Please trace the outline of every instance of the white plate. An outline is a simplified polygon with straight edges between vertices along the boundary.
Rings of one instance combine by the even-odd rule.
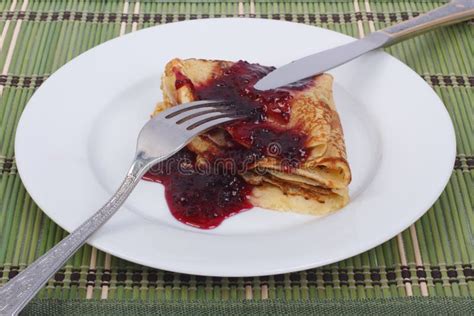
[[[335,99],[342,121],[353,178],[350,204],[340,211],[323,218],[276,212],[257,208],[230,218],[215,230],[200,230],[181,224],[169,214],[161,185],[142,181],[120,211],[90,239],[90,244],[113,255],[148,266],[179,272],[204,275],[243,276],[274,274],[320,266],[353,256],[384,242],[403,230],[420,217],[440,195],[450,176],[455,156],[455,141],[452,123],[440,99],[418,75],[396,59],[382,52],[373,52],[331,72],[335,77]],[[123,178],[133,157],[136,135],[161,97],[160,76],[167,61],[175,57],[237,60],[242,59],[267,65],[280,65],[309,54],[351,41],[350,37],[324,29],[286,22],[240,18],[189,21],[150,28],[115,39],[86,52],[63,67],[49,78],[32,97],[21,118],[16,138],[16,156],[19,172],[28,191],[45,213],[66,230],[71,231],[92,214],[109,198]]]

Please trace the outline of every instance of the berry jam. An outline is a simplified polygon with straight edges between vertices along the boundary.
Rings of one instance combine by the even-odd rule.
[[[180,73],[176,73],[176,90],[185,85],[191,88],[196,98],[203,100],[209,99],[230,101],[240,111],[246,113],[248,119],[233,122],[224,126],[232,139],[221,155],[206,162],[205,167],[196,163],[196,154],[185,148],[167,160],[155,166],[144,176],[145,180],[159,182],[164,185],[166,200],[173,216],[185,224],[205,229],[215,228],[226,218],[252,207],[248,197],[253,188],[240,176],[257,162],[266,157],[274,157],[281,161],[283,171],[290,171],[306,159],[308,153],[305,149],[306,136],[294,130],[286,130],[274,126],[284,126],[290,120],[290,102],[292,97],[288,90],[298,90],[306,87],[306,82],[301,82],[296,85],[282,89],[259,91],[253,88],[253,84],[275,68],[239,61],[229,68],[220,76],[200,86],[193,85],[191,81]],[[224,161],[228,163],[218,163]]]
[[[196,168],[196,155],[185,148],[167,160],[156,165],[144,176],[145,180],[160,182],[165,186],[165,196],[171,212],[174,217],[184,223],[198,228],[209,229],[217,227],[224,219],[235,214],[252,207],[247,198],[251,191],[251,186],[244,181],[242,177],[235,173],[227,172],[223,170],[207,170],[203,168]]]
[[[250,114],[253,121],[259,122],[268,120],[269,118],[284,124],[289,121],[290,113],[290,106],[289,102],[292,98],[289,92],[284,90],[274,90],[260,91],[253,88],[256,82],[274,69],[274,67],[266,67],[255,64],[250,64],[243,61],[239,61],[225,71],[220,77],[205,85],[197,87],[195,91],[197,98],[204,100],[225,100],[236,105],[239,110],[245,111]],[[236,122],[236,127],[238,128],[240,122]]]
[[[175,73],[176,78],[175,83],[175,89],[177,90],[186,85],[193,87],[193,85],[190,79],[186,77],[181,73],[177,71]]]

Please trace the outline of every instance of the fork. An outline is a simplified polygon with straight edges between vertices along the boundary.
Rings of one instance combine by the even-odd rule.
[[[135,158],[124,180],[116,192],[104,206],[61,241],[0,289],[0,314],[15,315],[30,301],[41,288],[87,240],[98,229],[110,218],[115,214],[131,193],[144,174],[154,165],[168,158],[180,150],[196,136],[214,127],[238,119],[246,117],[243,113],[239,113],[232,104],[221,101],[208,100],[192,102],[176,106],[159,113],[147,122],[138,135]]]

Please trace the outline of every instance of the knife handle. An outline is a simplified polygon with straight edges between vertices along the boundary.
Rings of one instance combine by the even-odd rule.
[[[377,32],[378,33],[383,33],[389,38],[383,46],[387,46],[393,44],[437,27],[456,23],[474,18],[474,0],[453,0],[447,4],[419,16],[398,24],[388,27]]]

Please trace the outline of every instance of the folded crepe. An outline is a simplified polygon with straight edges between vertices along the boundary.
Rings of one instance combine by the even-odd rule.
[[[304,152],[304,158],[289,166],[282,162],[283,157],[269,154],[260,156],[241,172],[242,177],[253,186],[249,200],[253,205],[269,209],[317,215],[322,215],[341,208],[349,202],[348,186],[351,180],[351,172],[347,161],[342,127],[336,109],[332,93],[332,75],[323,74],[305,80],[302,84],[277,89],[286,95],[289,114],[283,119],[269,114],[260,128],[275,129],[287,134],[304,135],[304,139],[294,139],[301,142]],[[201,91],[239,65],[254,67],[256,81],[274,68],[241,62],[191,59],[184,60],[173,59],[166,65],[162,80],[163,101],[156,106],[154,114],[178,104],[199,100]],[[198,161],[208,161],[223,155],[232,143],[239,143],[244,146],[252,146],[241,137],[240,132],[245,125],[229,125],[212,130],[193,139],[187,148],[196,154]],[[253,90],[252,98],[259,98],[257,91]],[[259,128],[257,121],[252,128]]]

